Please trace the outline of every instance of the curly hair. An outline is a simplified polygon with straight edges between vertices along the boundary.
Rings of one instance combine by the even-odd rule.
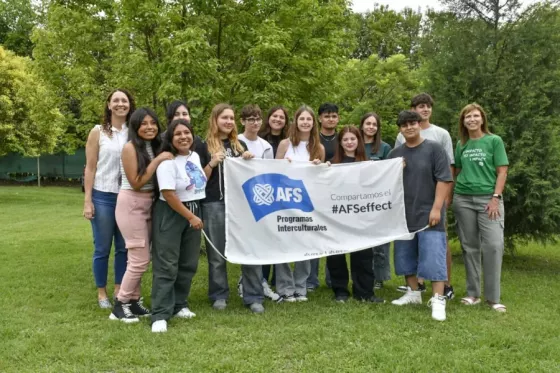
[[[112,114],[111,110],[108,105],[110,102],[113,95],[117,92],[121,92],[126,95],[129,102],[129,111],[126,117],[126,122],[128,123],[132,114],[135,110],[135,102],[133,97],[130,92],[124,89],[119,88],[112,91],[108,96],[105,102],[103,119],[102,122],[102,130],[108,137],[112,137],[112,133],[111,129],[112,125],[111,120]]]

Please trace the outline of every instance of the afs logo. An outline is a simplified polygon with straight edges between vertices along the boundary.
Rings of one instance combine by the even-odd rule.
[[[257,222],[267,215],[277,211],[288,209],[297,209],[306,212],[312,212],[314,208],[308,193],[302,181],[292,179],[284,175],[271,173],[259,175],[247,180],[242,186],[246,198],[248,202],[254,217]]]

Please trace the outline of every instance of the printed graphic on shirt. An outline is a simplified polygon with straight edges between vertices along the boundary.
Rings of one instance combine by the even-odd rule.
[[[206,185],[207,178],[197,165],[191,162],[192,161],[187,161],[185,165],[185,170],[189,181],[187,181],[187,190],[192,190],[193,188],[200,189],[204,189]],[[197,191],[194,192],[197,193]]]
[[[464,159],[475,163],[476,163],[480,166],[483,167],[487,155],[484,151],[484,150],[477,148],[473,149],[469,149],[464,151],[462,155]]]

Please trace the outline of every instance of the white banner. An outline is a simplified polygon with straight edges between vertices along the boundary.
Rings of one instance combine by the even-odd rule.
[[[383,161],[330,165],[313,165],[309,162],[289,162],[285,160],[273,160],[225,158],[225,171],[226,242],[225,255],[229,262],[243,264],[270,264],[299,261],[360,250],[400,239],[410,239],[414,236],[407,229],[402,178],[402,158]]]

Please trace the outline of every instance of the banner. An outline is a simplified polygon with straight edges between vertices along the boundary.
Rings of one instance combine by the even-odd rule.
[[[402,158],[373,162],[369,161],[334,165],[314,165],[309,162],[274,160],[225,158],[225,169],[226,243],[225,256],[229,262],[244,264],[270,264],[301,261],[330,255],[346,253],[376,246],[399,239],[410,239],[414,236],[407,229],[402,181]]]

